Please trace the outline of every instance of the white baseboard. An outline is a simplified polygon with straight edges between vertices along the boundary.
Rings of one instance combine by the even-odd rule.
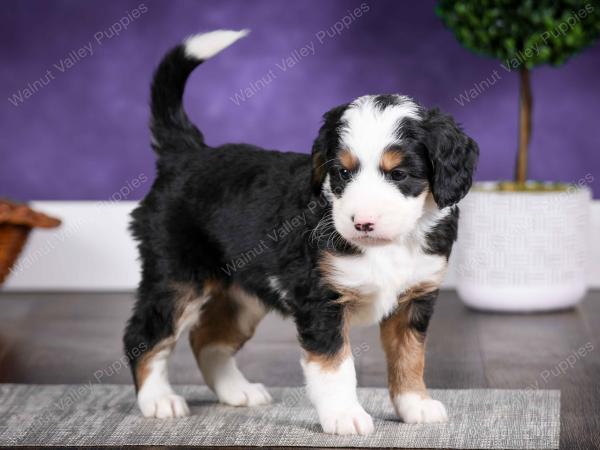
[[[3,288],[9,291],[37,291],[41,290],[60,291],[80,290],[85,291],[129,291],[135,288],[139,280],[139,265],[136,246],[128,231],[129,215],[137,203],[128,201],[118,202],[104,202],[82,201],[71,202],[57,201],[40,201],[31,203],[33,207],[63,220],[63,225],[58,229],[34,231],[19,261]],[[592,208],[590,246],[590,262],[589,280],[591,288],[600,288],[600,232],[600,201],[593,201]],[[454,287],[454,277],[452,261],[443,287],[450,288]]]
[[[49,201],[31,202],[32,207],[62,220],[63,224],[57,229],[36,229],[30,236],[29,242],[5,285],[5,290],[58,290],[111,291],[130,290],[134,289],[139,279],[139,265],[137,259],[137,250],[128,230],[130,212],[136,206],[137,202]]]

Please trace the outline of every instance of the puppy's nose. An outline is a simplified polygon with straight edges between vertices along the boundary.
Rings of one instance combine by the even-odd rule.
[[[374,226],[375,224],[370,222],[367,222],[363,223],[355,223],[354,226],[356,230],[366,232],[370,232],[374,230]]]
[[[369,232],[373,231],[375,226],[375,220],[371,217],[362,217],[352,216],[352,221],[353,219],[355,229],[358,231]]]

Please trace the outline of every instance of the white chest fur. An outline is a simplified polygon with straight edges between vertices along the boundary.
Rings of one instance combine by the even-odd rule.
[[[446,259],[442,256],[426,254],[420,250],[399,246],[386,246],[370,249],[360,256],[339,256],[331,258],[330,263],[333,269],[332,281],[335,285],[357,293],[361,299],[352,318],[353,322],[366,324],[378,322],[396,307],[399,296],[411,287],[424,283],[440,284],[446,265]]]
[[[334,285],[357,294],[360,300],[353,311],[352,322],[362,324],[369,324],[378,322],[396,307],[399,296],[410,288],[424,283],[436,285],[440,284],[448,262],[444,256],[427,254],[424,250],[426,233],[445,215],[446,211],[438,211],[435,217],[426,217],[412,237],[401,243],[366,248],[362,254],[349,256],[332,256],[329,260],[331,281]]]

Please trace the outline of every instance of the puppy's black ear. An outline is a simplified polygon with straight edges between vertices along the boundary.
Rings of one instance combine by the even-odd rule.
[[[323,115],[323,124],[320,129],[318,135],[313,144],[312,151],[312,177],[311,181],[313,190],[316,195],[320,193],[323,183],[327,173],[328,151],[330,149],[334,150],[339,141],[339,128],[342,126],[341,117],[349,104],[343,104],[332,109]]]
[[[466,135],[450,116],[442,113],[436,108],[427,112],[423,124],[426,132],[424,140],[429,154],[429,158],[433,169],[429,180],[433,196],[436,203],[441,208],[455,204],[465,196],[471,186],[475,169],[478,161],[479,149],[475,141]]]

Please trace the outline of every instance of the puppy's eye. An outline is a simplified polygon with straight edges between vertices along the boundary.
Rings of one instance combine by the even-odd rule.
[[[344,168],[340,168],[342,169],[339,169],[339,176],[344,180],[349,180],[351,177],[351,172],[348,170]]]
[[[399,169],[395,169],[390,172],[389,173],[389,177],[394,181],[401,181],[407,178],[408,174],[404,171]]]

